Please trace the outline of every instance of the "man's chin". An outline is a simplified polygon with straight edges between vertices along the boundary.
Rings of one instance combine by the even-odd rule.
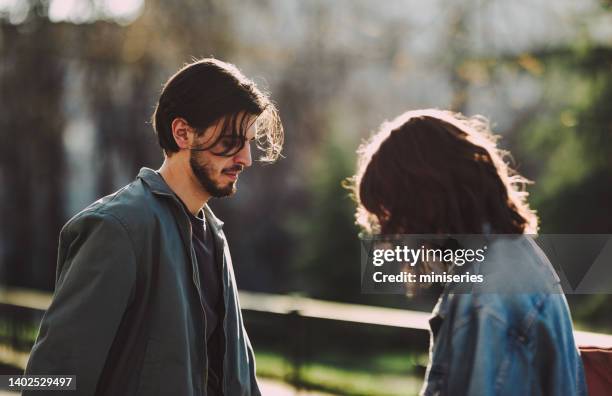
[[[231,182],[226,185],[222,187],[216,185],[214,191],[210,192],[211,196],[215,197],[216,198],[221,198],[230,196],[236,193],[237,190],[235,182]]]
[[[221,198],[233,195],[236,191],[236,182],[234,181],[229,182],[224,185],[220,185],[207,178],[198,178],[201,188],[212,197],[217,198]]]

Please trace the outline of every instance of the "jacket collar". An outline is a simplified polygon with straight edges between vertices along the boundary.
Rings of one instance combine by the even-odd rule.
[[[157,195],[167,196],[176,201],[177,204],[180,204],[180,200],[174,192],[157,172],[152,169],[143,166],[139,172],[137,178],[142,179],[149,187],[152,192]],[[204,207],[205,215],[212,225],[218,229],[222,228],[225,223],[216,217],[208,205],[207,203]]]

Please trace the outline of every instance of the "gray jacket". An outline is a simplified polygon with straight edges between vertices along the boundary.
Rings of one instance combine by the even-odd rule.
[[[65,392],[71,395],[205,395],[208,366],[205,337],[206,319],[202,303],[202,293],[194,250],[191,244],[191,227],[189,219],[177,197],[160,176],[151,169],[143,168],[135,181],[115,193],[97,201],[71,219],[63,228],[60,237],[55,294],[52,302],[44,317],[26,369],[26,374],[51,374],[76,375],[77,392]],[[224,331],[223,392],[229,396],[245,396],[260,395],[255,376],[255,364],[252,349],[243,324],[228,245],[222,230],[222,223],[206,205],[205,215],[214,237],[217,261],[222,277],[225,315],[222,323]]]

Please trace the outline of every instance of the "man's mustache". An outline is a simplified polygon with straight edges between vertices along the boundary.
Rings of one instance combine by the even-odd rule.
[[[237,165],[234,165],[228,168],[223,169],[223,172],[236,173],[242,172],[244,168],[242,165]]]

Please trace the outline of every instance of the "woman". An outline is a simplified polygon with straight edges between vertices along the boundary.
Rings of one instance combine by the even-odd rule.
[[[466,294],[465,285],[445,284],[430,321],[431,331],[430,360],[421,394],[429,395],[586,395],[582,363],[574,342],[570,313],[558,280],[545,256],[528,235],[537,233],[537,218],[526,201],[527,193],[520,189],[527,181],[508,167],[484,118],[467,118],[447,111],[421,110],[405,113],[391,122],[384,123],[376,134],[360,147],[358,171],[353,180],[354,195],[358,203],[357,221],[365,233],[386,235],[407,234],[478,234],[489,241],[486,259],[480,266],[474,262],[460,267],[453,263],[443,263],[448,273],[472,272],[484,275],[484,282],[472,284]]]

